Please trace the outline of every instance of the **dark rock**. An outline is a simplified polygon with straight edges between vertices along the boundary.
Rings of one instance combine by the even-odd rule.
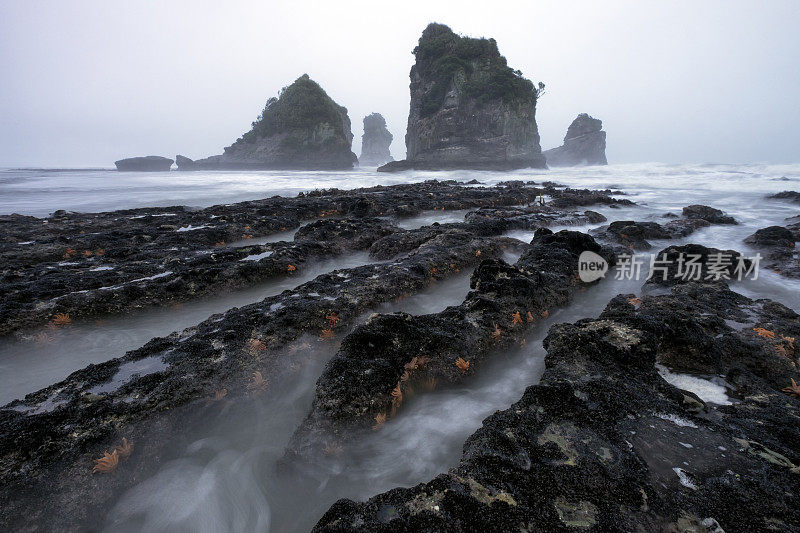
[[[322,518],[313,531],[646,531],[705,532],[796,531],[800,518],[800,401],[780,391],[800,374],[789,358],[797,358],[797,347],[785,340],[800,335],[800,316],[775,302],[750,300],[719,285],[688,284],[674,287],[669,295],[643,297],[643,302],[631,303],[632,295],[614,298],[600,318],[553,326],[544,342],[546,369],[539,384],[529,387],[517,403],[488,417],[466,443],[458,466],[416,487],[394,489],[360,503],[340,499]],[[721,405],[670,385],[662,376],[667,370],[724,376],[731,405]],[[774,332],[774,339],[758,335],[757,326]],[[740,330],[727,325],[730,318],[748,325]],[[658,372],[656,362],[668,368]]]
[[[752,266],[752,261],[735,250],[720,250],[696,244],[686,244],[679,246],[670,246],[657,253],[654,259],[658,262],[651,270],[651,276],[646,283],[656,285],[667,286],[695,281],[710,282],[722,282],[734,279],[745,279]]]
[[[392,417],[401,406],[403,395],[422,393],[434,381],[438,386],[464,381],[478,370],[495,350],[518,343],[533,322],[566,303],[583,284],[577,279],[578,257],[584,250],[599,253],[613,266],[615,257],[586,234],[564,230],[556,233],[541,228],[515,265],[511,266],[500,260],[485,260],[476,269],[470,281],[471,291],[461,305],[450,307],[438,314],[415,316],[404,314],[374,315],[344,340],[341,349],[327,365],[317,384],[315,398],[310,415],[291,440],[285,460],[288,465],[298,457],[315,456],[322,453],[322,443],[333,436],[341,446],[358,435],[356,430],[367,430],[380,420]],[[470,361],[467,368],[461,368],[456,363],[459,358]]]
[[[305,74],[282,90],[278,98],[271,98],[251,129],[231,145],[225,148],[224,153],[195,161],[185,169],[235,170],[250,169],[350,169],[357,160],[351,149],[352,135],[347,109],[335,103],[317,83]]]
[[[246,306],[215,315],[200,324],[152,341],[122,357],[78,371],[59,383],[0,408],[0,530],[100,530],[114,499],[135,483],[156,473],[172,457],[171,450],[187,448],[186,430],[203,426],[212,417],[227,416],[230,409],[246,409],[262,400],[253,393],[272,395],[273,385],[260,392],[251,390],[253,373],[258,372],[272,385],[286,379],[308,364],[311,357],[329,358],[339,342],[364,313],[380,305],[417,292],[485,259],[497,259],[504,253],[504,239],[475,237],[462,230],[438,236],[391,263],[378,263],[329,272],[295,288]],[[111,476],[92,475],[92,460],[119,443],[123,436],[137,445],[133,455]],[[322,226],[309,230],[307,235],[325,236]],[[224,388],[227,393],[222,401],[215,400],[215,392]],[[330,330],[334,338],[323,336],[316,340],[322,330]],[[337,318],[332,324],[328,318],[333,312]],[[130,376],[130,368],[139,369]]]
[[[792,202],[800,204],[800,192],[792,191],[784,191],[773,195],[767,196],[767,198],[774,199],[783,199],[788,200]]]
[[[602,121],[594,118],[585,113],[578,115],[569,127],[562,146],[542,152],[549,166],[601,165],[606,165],[607,161],[605,153],[606,145],[606,132],[602,130]]]
[[[535,114],[538,91],[531,82],[509,67],[493,39],[478,39],[458,36],[446,25],[432,23],[424,31],[414,52],[415,62],[410,74],[411,101],[406,137],[407,159],[380,166],[379,171],[455,169],[509,169],[527,167],[543,168],[545,164],[541,152]]]
[[[176,155],[175,161],[177,166],[179,170],[195,170],[195,162],[191,159],[182,155]]]
[[[698,229],[710,225],[707,221],[700,219],[684,219],[672,220],[664,225],[654,222],[616,221],[607,226],[598,228],[591,232],[600,240],[617,244],[636,250],[646,250],[651,248],[651,243],[646,239],[666,240],[686,237]]]
[[[784,276],[792,278],[800,278],[800,260],[796,246],[796,242],[800,241],[800,220],[787,219],[788,227],[772,226],[758,230],[753,234],[744,239],[744,242],[766,253],[765,267]]]
[[[391,161],[393,161],[390,151],[390,146],[393,138],[392,134],[388,131],[384,117],[378,113],[373,113],[363,118],[362,150],[359,159],[360,166],[379,166]]]
[[[725,215],[722,211],[708,206],[700,205],[693,205],[684,207],[682,213],[684,217],[692,219],[702,219],[712,224],[738,224],[736,220],[733,217]]]
[[[115,165],[118,171],[169,171],[174,161],[163,156],[147,156],[128,158],[116,161]]]

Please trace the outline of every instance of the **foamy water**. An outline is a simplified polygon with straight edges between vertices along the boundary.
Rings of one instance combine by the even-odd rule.
[[[306,467],[302,475],[288,478],[277,474],[276,465],[290,437],[310,409],[315,382],[331,353],[321,352],[303,372],[280,382],[280,389],[253,412],[211,421],[199,434],[189,436],[190,445],[151,478],[144,480],[121,496],[106,518],[107,531],[307,531],[338,497],[364,499],[386,489],[424,482],[458,463],[464,439],[478,428],[485,417],[517,401],[526,387],[537,382],[543,370],[542,340],[551,324],[596,316],[617,293],[639,293],[643,282],[608,278],[532,329],[526,347],[496,355],[468,384],[412,398],[397,417],[338,457]],[[680,241],[652,241],[654,253],[665,245],[691,242],[754,254],[741,240],[756,230],[800,213],[800,206],[763,197],[784,190],[800,190],[800,165],[683,165],[639,164],[507,172],[412,172],[381,175],[365,168],[347,172],[223,172],[119,174],[113,171],[0,171],[0,213],[16,212],[41,216],[58,209],[92,211],[180,203],[199,206],[263,198],[276,194],[291,195],[317,188],[347,188],[438,179],[473,180],[489,185],[511,179],[558,182],[575,188],[617,188],[638,205],[630,207],[587,206],[613,220],[666,221],[661,217],[668,212],[679,214],[684,206],[701,203],[724,210],[741,222],[735,226],[710,226]],[[80,352],[87,346],[108,344],[105,339],[115,331],[112,323],[75,329],[78,338],[38,357],[33,351],[0,352],[0,390],[13,381],[26,381],[29,389],[84,364]],[[199,303],[197,312],[184,315],[148,311],[129,324],[131,340],[105,353],[89,351],[93,362],[120,355],[123,350],[139,346],[152,335],[183,328],[235,302],[211,300]],[[396,304],[386,304],[375,311],[404,311],[416,314],[437,312],[462,300],[469,288],[467,272]],[[759,279],[733,283],[732,288],[752,298],[772,298],[800,311],[800,283],[761,269]],[[682,387],[713,395],[721,404],[725,397],[718,385],[701,377],[671,374],[664,368],[663,373]],[[403,221],[404,228],[463,219],[464,212],[434,212]],[[513,231],[507,235],[529,241],[533,232]],[[344,267],[344,258],[323,266],[328,269]],[[258,296],[244,292],[237,297],[242,303]],[[159,324],[159,330],[149,330],[151,321]],[[572,228],[588,230],[598,225]]]

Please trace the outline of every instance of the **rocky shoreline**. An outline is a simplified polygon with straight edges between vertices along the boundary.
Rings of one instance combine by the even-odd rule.
[[[514,181],[492,186],[432,181],[417,184],[327,191],[192,210],[178,206],[88,214],[57,212],[45,219],[15,215],[1,217],[4,298],[2,334],[26,338],[48,327],[70,327],[70,321],[124,313],[133,308],[168,305],[257,284],[267,279],[294,276],[316,260],[367,251],[373,263],[325,273],[280,294],[212,316],[195,326],[155,339],[117,359],[84,368],[53,385],[0,408],[0,528],[6,530],[101,529],[111,508],[124,490],[148,478],[181,453],[210,418],[269,408],[282,383],[312,367],[321,369],[307,419],[298,424],[278,466],[283,475],[320,456],[332,458],[367,434],[375,436],[401,416],[408,397],[453,387],[478,377],[492,358],[526,341],[526,331],[583,291],[606,282],[582,283],[578,270],[578,255],[589,250],[613,265],[618,255],[652,247],[654,241],[681,239],[711,224],[735,224],[736,220],[708,206],[690,206],[665,221],[617,221],[588,233],[547,227],[599,225],[607,219],[595,209],[635,206],[615,190],[583,190]],[[487,418],[466,444],[458,467],[414,488],[392,490],[361,503],[341,499],[320,520],[316,530],[544,530],[797,531],[800,487],[800,391],[790,388],[798,380],[800,315],[778,303],[739,296],[723,283],[684,283],[672,269],[667,280],[649,279],[641,296],[617,295],[598,318],[553,326],[546,340],[546,373],[516,404]],[[470,290],[462,302],[430,315],[403,312],[402,301],[443,281],[471,272]],[[440,211],[467,210],[463,221],[402,229],[401,220]],[[697,254],[705,265],[719,251],[694,244],[675,244],[658,255]],[[717,392],[711,399],[685,385],[684,372]],[[529,243],[505,235],[518,230],[535,231]],[[247,243],[293,231],[293,240]],[[114,467],[96,460],[113,451]],[[757,242],[775,243],[772,232]]]

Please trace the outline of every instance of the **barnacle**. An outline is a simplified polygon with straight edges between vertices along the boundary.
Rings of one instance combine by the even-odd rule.
[[[247,341],[247,351],[252,354],[255,354],[266,350],[266,346],[264,342],[258,339],[252,338]]]
[[[461,357],[458,357],[455,362],[455,366],[460,369],[462,373],[466,373],[470,366],[470,362],[465,360]]]
[[[296,267],[294,265],[290,264],[287,267],[287,271],[290,272],[292,272],[296,270]]]
[[[494,329],[491,334],[491,337],[496,340],[500,338],[502,334],[502,330],[499,328],[497,324],[494,324]]]
[[[326,328],[321,330],[320,337],[321,340],[331,340],[334,338],[335,334],[333,330],[329,328]]]
[[[127,438],[123,437],[122,444],[115,447],[114,452],[118,454],[119,458],[123,459],[127,459],[131,454],[133,450],[134,446],[133,442],[128,443]]]
[[[788,386],[782,389],[782,391],[794,397],[800,398],[800,385],[797,384],[793,378],[791,380],[791,385]]]
[[[104,474],[113,472],[117,468],[119,460],[119,452],[115,449],[112,453],[104,452],[103,457],[94,460],[95,464],[92,473],[102,473]]]
[[[531,312],[529,310],[527,313],[527,321],[528,323],[532,323],[534,320],[534,318]]]
[[[59,313],[55,315],[55,316],[52,322],[55,325],[61,326],[62,325],[69,325],[72,321],[68,313]]]
[[[247,385],[247,389],[255,395],[257,395],[265,391],[268,385],[268,381],[264,379],[262,373],[259,371],[254,371],[251,382]]]
[[[331,314],[326,315],[326,317],[325,317],[332,326],[335,326],[340,320],[337,313],[333,312],[329,313]]]
[[[757,327],[752,329],[755,332],[761,337],[769,339],[774,339],[775,337],[775,333],[771,331],[765,329],[763,328]]]
[[[512,314],[512,325],[520,324],[523,322],[520,311],[516,311],[516,312]]]

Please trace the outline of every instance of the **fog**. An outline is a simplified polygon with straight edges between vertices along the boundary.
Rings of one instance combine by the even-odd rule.
[[[597,2],[356,2],[80,1],[0,0],[0,166],[111,166],[117,158],[150,154],[201,157],[217,153],[248,129],[268,98],[306,72],[338,103],[348,108],[355,136],[353,151],[360,154],[361,119],[372,111],[383,113],[394,136],[393,155],[402,159],[409,99],[408,74],[413,61],[411,52],[428,21],[442,22],[463,35],[494,37],[511,66],[548,86],[536,113],[544,149],[559,145],[571,120],[581,111],[602,119],[607,132],[609,162],[797,162],[800,139],[800,32],[800,4],[794,0],[747,1]]]

